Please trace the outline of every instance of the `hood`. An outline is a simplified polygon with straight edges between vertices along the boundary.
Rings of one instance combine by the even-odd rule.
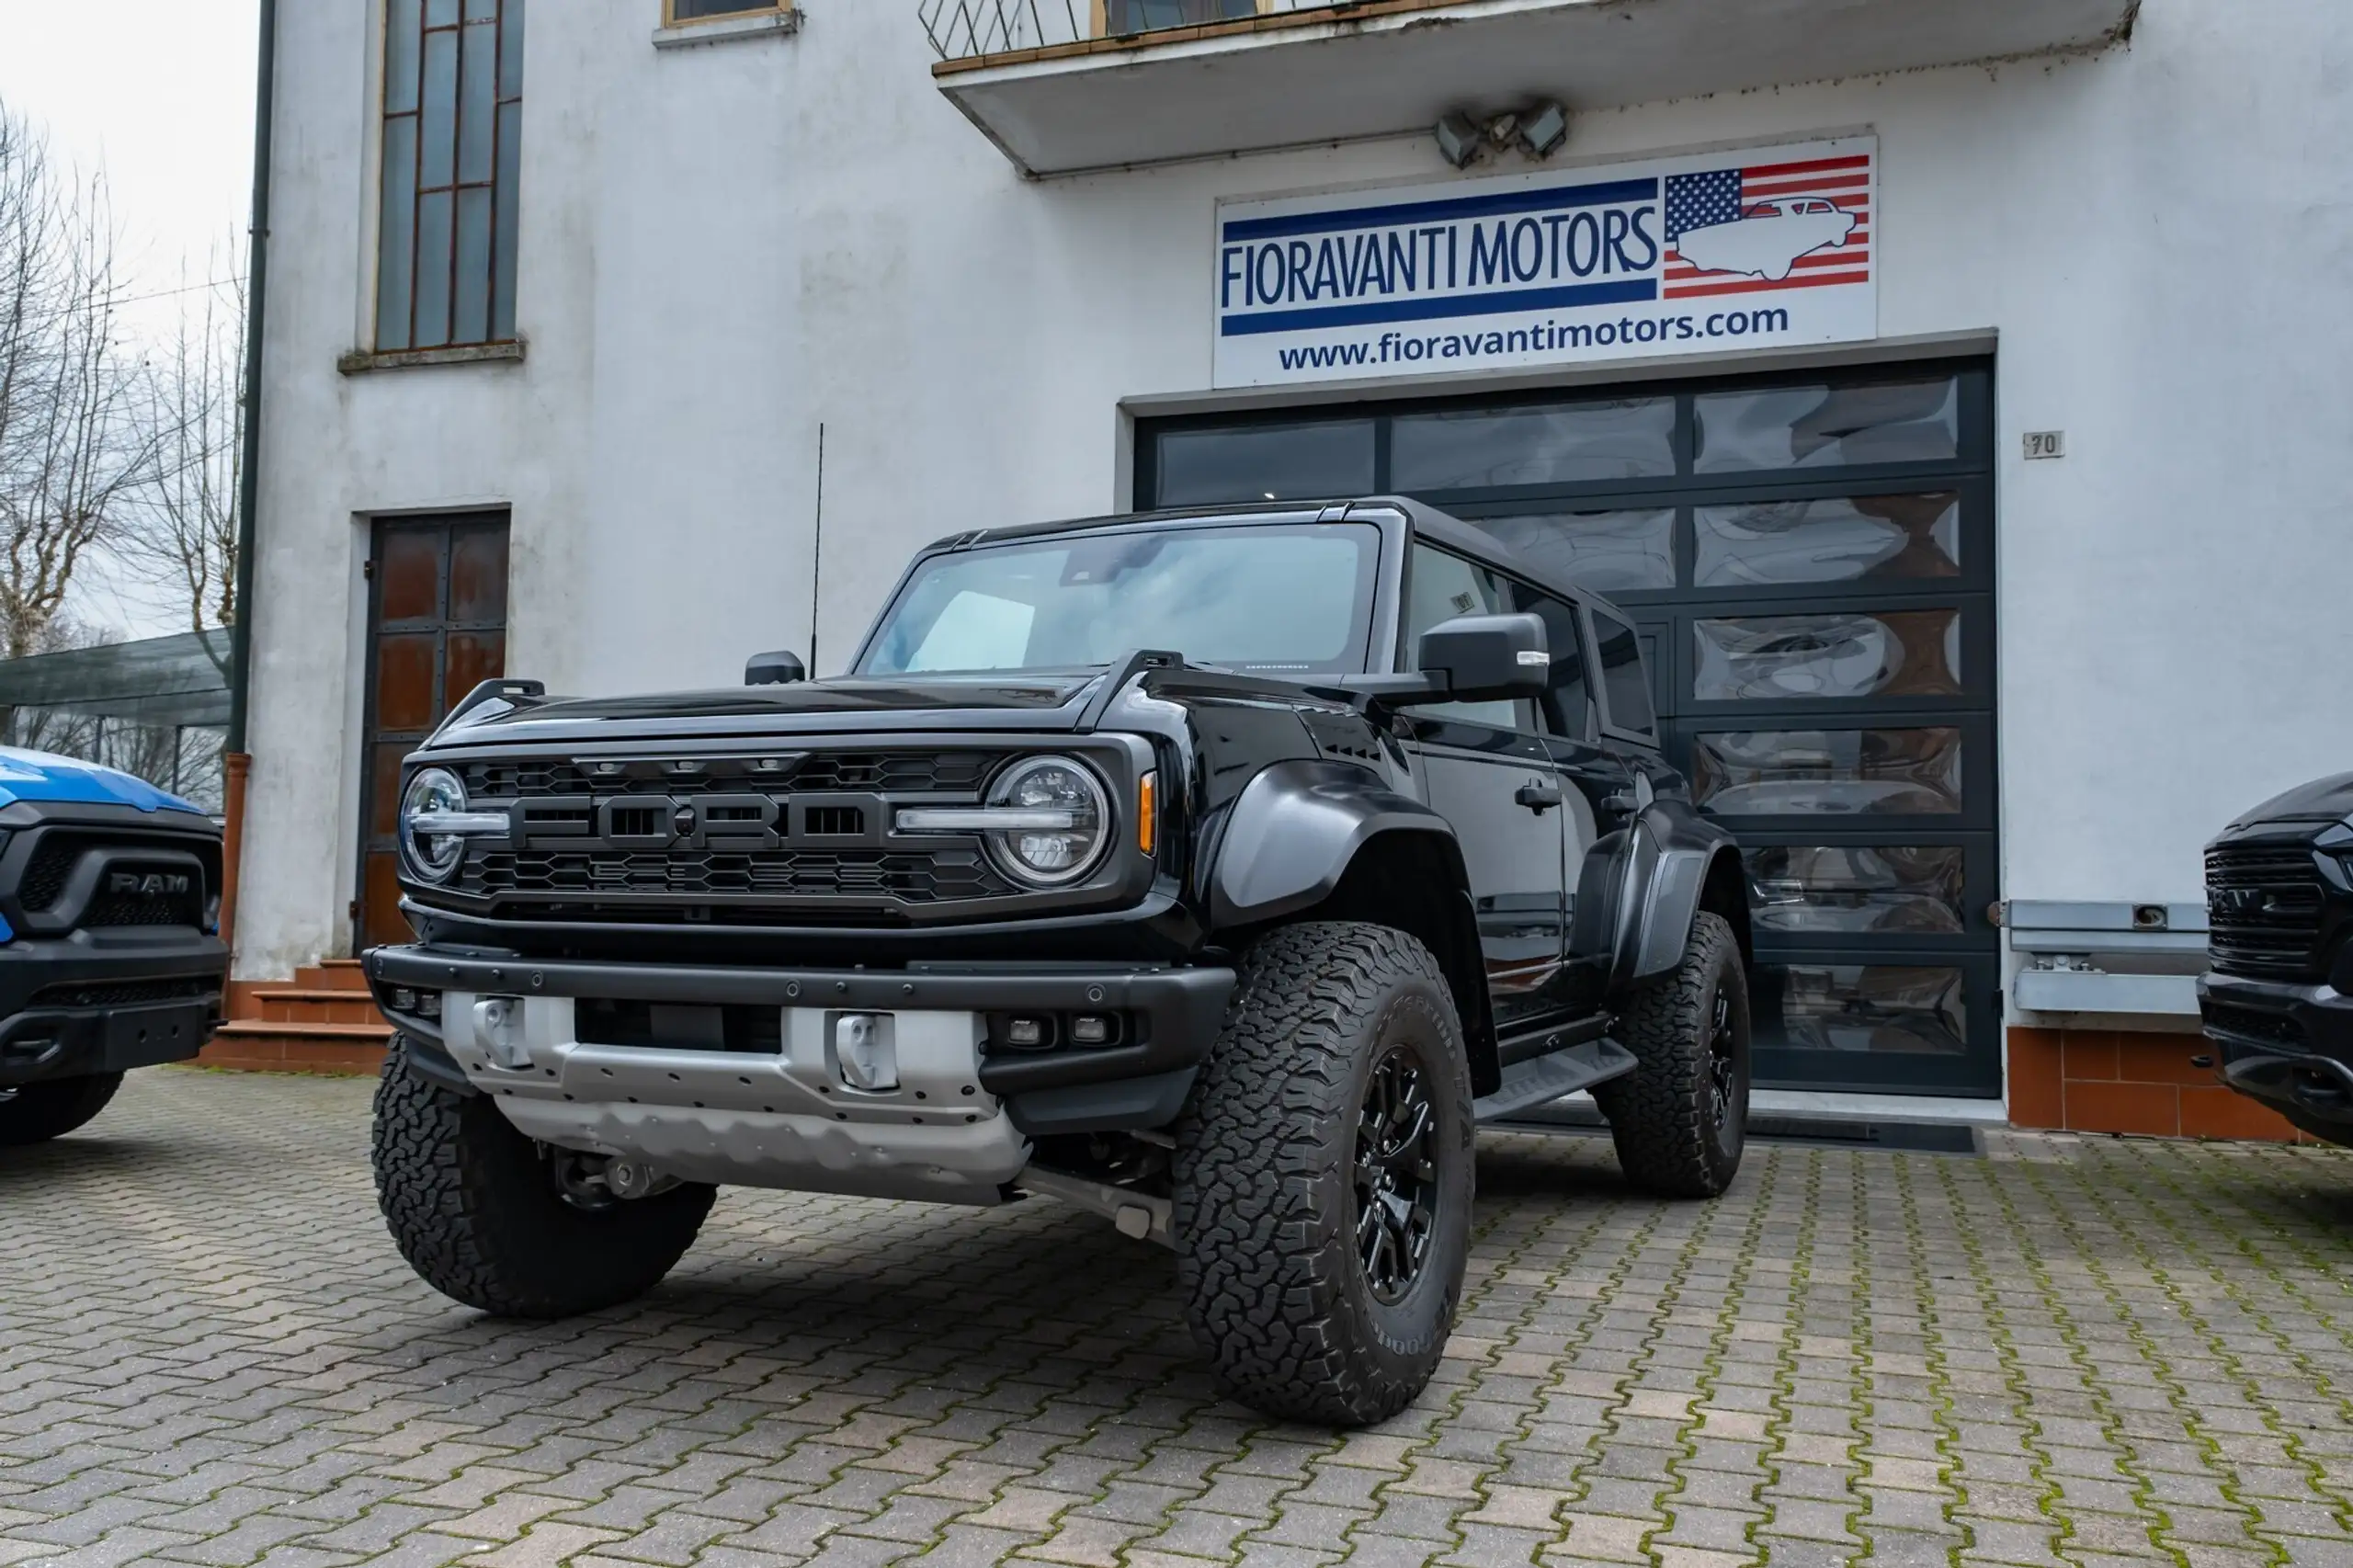
[[[2335,822],[2353,817],[2353,772],[2327,777],[2296,787],[2238,816],[2231,825],[2234,829],[2271,823],[2326,821]]]
[[[199,808],[129,774],[82,760],[35,751],[0,746],[0,807],[22,801],[129,806],[148,812],[169,811],[204,816]]]
[[[516,704],[502,700],[486,703],[433,738],[433,745],[469,745],[543,740],[619,739],[853,732],[874,730],[1053,729],[1074,728],[1087,695],[1105,676],[1100,669],[994,676],[843,677],[783,685]]]

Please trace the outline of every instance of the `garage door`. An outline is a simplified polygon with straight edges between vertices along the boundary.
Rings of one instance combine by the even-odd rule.
[[[1745,849],[1758,954],[1758,1080],[1777,1086],[1992,1096],[2000,1086],[1995,789],[1990,370],[1981,363],[1941,363],[1847,376],[1731,380],[1514,399],[1367,404],[1251,420],[1192,419],[1141,423],[1136,467],[1139,506],[1177,506],[1387,493],[1411,494],[1475,523],[1620,603],[1642,622],[1670,758],[1689,776],[1701,806],[1737,832]]]

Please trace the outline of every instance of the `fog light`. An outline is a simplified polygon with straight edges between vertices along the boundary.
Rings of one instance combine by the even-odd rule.
[[[426,992],[419,994],[417,1002],[417,1012],[420,1017],[438,1020],[442,1015],[442,997],[440,993]]]
[[[405,988],[395,988],[392,994],[392,1008],[397,1011],[412,1013],[415,1011],[416,999],[415,992]]]
[[[1035,1048],[1044,1044],[1044,1027],[1041,1020],[1035,1018],[1016,1018],[1009,1021],[1006,1031],[1007,1043],[1017,1047]]]
[[[1111,1039],[1111,1024],[1108,1018],[1099,1016],[1082,1016],[1074,1019],[1072,1025],[1072,1038],[1074,1042],[1083,1045],[1099,1045],[1107,1043]]]

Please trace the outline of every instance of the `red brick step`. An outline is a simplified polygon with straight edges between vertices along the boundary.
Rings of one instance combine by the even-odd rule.
[[[250,993],[251,1008],[244,1016],[260,1022],[374,1025],[383,1021],[368,992],[338,988],[256,988]]]
[[[197,1060],[201,1066],[246,1070],[312,1073],[341,1075],[371,1074],[381,1068],[392,1030],[386,1023],[286,1022],[237,1018],[224,1025]]]
[[[229,1069],[370,1074],[380,1068],[392,1029],[375,1007],[357,960],[330,960],[299,968],[292,982],[240,982],[232,985],[228,1004],[230,1019],[199,1058],[200,1064]]]
[[[298,970],[293,985],[308,990],[367,991],[367,983],[359,960],[349,959],[332,959],[316,965],[303,966]]]

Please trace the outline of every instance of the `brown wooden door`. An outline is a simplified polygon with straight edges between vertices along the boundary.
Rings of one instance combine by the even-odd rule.
[[[378,520],[369,563],[370,608],[360,896],[355,908],[356,950],[415,939],[399,908],[396,835],[402,760],[430,734],[450,708],[483,680],[500,677],[505,670],[508,548],[507,518],[502,512]]]

